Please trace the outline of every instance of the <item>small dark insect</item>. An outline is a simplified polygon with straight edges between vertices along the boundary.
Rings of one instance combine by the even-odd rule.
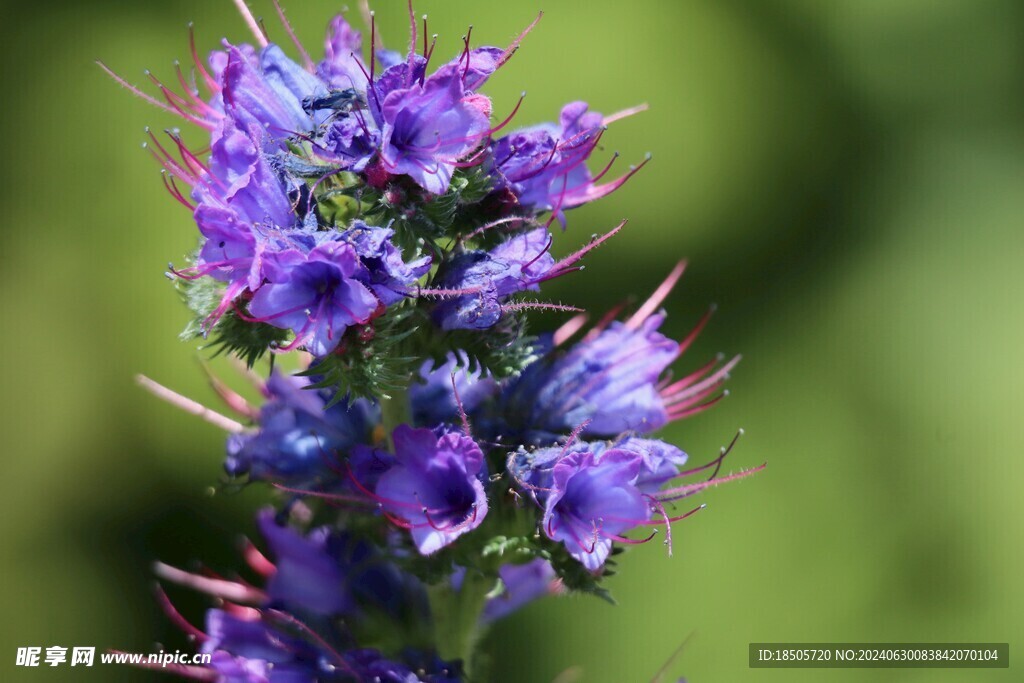
[[[362,95],[353,88],[329,91],[325,96],[307,97],[302,100],[301,106],[306,113],[311,115],[315,112],[325,110],[332,110],[336,112],[345,112],[365,107],[365,101]]]

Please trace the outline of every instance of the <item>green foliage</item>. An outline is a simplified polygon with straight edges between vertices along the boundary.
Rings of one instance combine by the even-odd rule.
[[[288,337],[288,331],[263,323],[253,323],[242,319],[230,308],[209,331],[205,327],[205,322],[220,303],[224,292],[224,285],[210,277],[203,277],[195,280],[177,279],[178,288],[194,316],[180,335],[182,340],[206,339],[211,340],[202,345],[202,349],[212,349],[214,356],[224,353],[234,354],[251,367],[273,346],[283,343]]]
[[[347,397],[349,401],[360,397],[390,399],[392,392],[402,391],[410,385],[419,359],[414,353],[406,353],[405,342],[419,331],[412,304],[392,307],[372,325],[361,326],[347,330],[336,350],[300,374],[317,379],[312,387],[336,390],[328,405],[332,405]]]
[[[610,592],[601,584],[602,578],[615,574],[612,568],[616,563],[611,557],[606,561],[601,574],[596,575],[587,570],[579,561],[571,556],[562,544],[550,540],[545,537],[541,541],[543,548],[543,556],[547,557],[564,586],[570,591],[588,594],[598,597],[613,605],[617,604]],[[612,557],[622,552],[621,547],[615,546],[612,550]]]
[[[439,242],[444,239],[455,240],[468,234],[491,218],[481,203],[493,190],[492,180],[482,168],[478,167],[456,169],[448,190],[444,195],[436,196],[426,193],[408,179],[398,178],[391,181],[386,190],[382,191],[366,187],[352,188],[342,191],[361,201],[363,219],[377,225],[390,225],[396,232],[396,242],[405,249],[426,247],[440,257],[446,250]]]
[[[467,330],[456,330],[445,332],[434,329],[424,341],[423,354],[438,364],[446,362],[448,353],[454,353],[459,361],[459,365],[471,372],[482,372],[498,379],[508,378],[516,375],[537,358],[535,343],[536,338],[527,334],[525,315],[513,313],[507,315],[496,326],[485,331]]]

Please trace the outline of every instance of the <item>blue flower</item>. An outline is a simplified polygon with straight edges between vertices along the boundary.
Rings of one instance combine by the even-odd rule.
[[[341,401],[325,410],[328,396],[325,392],[307,389],[308,382],[297,377],[289,377],[274,371],[266,384],[268,399],[260,410],[257,430],[233,435],[228,439],[228,457],[225,464],[226,471],[233,476],[247,475],[252,479],[277,481],[294,485],[307,485],[325,478],[336,478],[333,461],[340,461],[357,444],[369,442],[373,430],[380,420],[379,409],[367,400]]]
[[[740,358],[736,357],[719,366],[720,357],[675,382],[669,380],[668,369],[691,344],[709,319],[710,310],[683,341],[676,342],[658,331],[666,317],[664,312],[655,312],[683,272],[681,263],[640,309],[625,322],[604,321],[582,339],[564,352],[555,344],[550,344],[543,357],[526,368],[520,377],[509,384],[502,398],[501,411],[509,420],[508,424],[532,443],[546,443],[552,435],[565,434],[580,426],[584,436],[611,438],[627,432],[651,433],[671,421],[691,416],[712,406],[726,394],[721,388]]]
[[[493,143],[490,155],[490,167],[500,186],[511,190],[522,206],[533,211],[551,211],[564,226],[565,222],[564,211],[605,196],[624,184],[640,167],[633,168],[626,175],[603,185],[594,184],[610,169],[610,165],[595,178],[585,163],[599,142],[607,123],[639,110],[631,110],[605,118],[601,114],[588,111],[587,102],[576,101],[568,104],[562,109],[558,124],[546,123],[518,130],[498,139]]]
[[[505,564],[498,570],[504,589],[501,594],[488,599],[481,618],[484,623],[491,623],[512,614],[527,604],[547,595],[560,593],[563,589],[550,563],[541,557],[522,564]]]
[[[341,241],[330,241],[316,246],[307,255],[296,249],[268,254],[264,264],[264,272],[267,282],[256,291],[248,307],[254,320],[293,331],[296,337],[290,347],[302,346],[315,356],[327,356],[338,344],[347,327],[368,322],[380,304],[370,289],[360,281],[366,274],[353,246]]]
[[[479,526],[488,512],[487,498],[480,479],[484,465],[483,453],[471,438],[457,433],[449,433],[438,436],[430,429],[415,429],[402,424],[393,431],[395,465],[380,477],[374,492],[390,519],[400,526],[409,529],[420,554],[428,555],[451,543],[460,536]]]
[[[444,67],[428,78],[422,78],[426,60],[416,55],[411,55],[409,61],[394,66],[385,71],[375,85],[371,107],[381,132],[380,160],[385,170],[392,175],[407,175],[428,192],[442,194],[447,191],[454,170],[466,156],[480,146],[490,134],[490,101],[485,97],[471,92],[469,77],[460,69]],[[474,72],[473,86],[484,80]],[[475,49],[470,55],[481,52]]]
[[[393,244],[394,231],[389,228],[371,227],[360,221],[354,221],[350,227],[341,233],[338,239],[348,242],[353,246],[365,269],[366,274],[363,281],[383,305],[389,306],[408,297],[415,282],[429,271],[432,259],[426,255],[407,263],[402,259],[402,250]]]
[[[460,406],[468,415],[472,415],[498,392],[498,383],[492,378],[485,375],[481,369],[471,372],[467,369],[468,359],[464,353],[457,356],[450,352],[444,364],[436,364],[428,359],[420,368],[420,381],[410,386],[410,400],[414,424],[432,428],[447,424],[457,424],[461,419]]]
[[[598,455],[585,451],[567,455],[554,466],[551,473],[552,484],[544,502],[543,528],[548,537],[564,544],[569,553],[590,571],[599,571],[610,553],[613,541],[623,541],[622,535],[650,518],[649,504],[635,482],[643,462],[635,454],[620,450],[608,450]]]
[[[496,324],[503,314],[503,301],[514,293],[539,289],[539,283],[548,278],[556,262],[549,252],[551,241],[547,229],[537,228],[505,241],[488,252],[478,250],[467,252],[456,257],[449,263],[437,283],[441,291],[448,291],[454,293],[438,304],[434,311],[434,318],[442,329],[486,329]]]

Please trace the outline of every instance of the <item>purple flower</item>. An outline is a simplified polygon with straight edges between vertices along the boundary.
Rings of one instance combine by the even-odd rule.
[[[320,661],[326,662],[327,653],[318,652],[316,648],[298,639],[290,637],[267,623],[257,615],[246,618],[217,609],[207,611],[206,628],[208,637],[199,651],[212,655],[210,668],[219,674],[218,681],[225,683],[305,683],[318,680],[332,680],[321,675],[330,675],[331,668],[321,666]]]
[[[268,146],[279,145],[286,139],[298,132],[308,132],[312,127],[312,121],[307,113],[301,108],[301,98],[290,92],[282,75],[291,71],[283,63],[289,61],[277,46],[268,46],[257,57],[258,63],[237,47],[226,43],[227,62],[222,75],[222,95],[226,115],[246,126],[258,126],[267,130],[269,135]],[[271,80],[263,71],[268,67],[274,70],[276,76]]]
[[[200,201],[207,197],[218,200],[237,213],[239,217],[250,225],[281,229],[292,229],[298,222],[283,181],[267,161],[262,152],[264,134],[259,126],[251,127],[228,118],[224,122],[221,136],[212,144],[208,179],[196,189],[196,199]]]
[[[193,184],[194,216],[203,240],[196,262],[192,267],[174,273],[180,277],[192,279],[207,275],[227,284],[219,306],[206,323],[210,328],[246,288],[254,290],[263,279],[262,256],[265,251],[276,248],[284,232],[296,228],[299,223],[284,185],[260,151],[262,135],[261,128],[246,129],[238,126],[229,118],[223,121],[222,133],[212,145],[209,167],[203,167],[198,160],[192,159],[188,170],[176,162],[170,165],[175,174]],[[182,145],[182,156],[188,157]]]
[[[275,520],[275,510],[268,508],[261,511],[258,517],[260,531],[270,547],[277,569],[268,581],[267,591],[271,604],[281,605],[318,615],[336,615],[350,612],[354,606],[348,587],[349,578],[346,563],[340,558],[345,550],[343,538],[324,527],[312,530],[304,537],[289,527],[279,525]]]
[[[512,238],[488,252],[478,250],[465,253],[454,258],[438,281],[439,289],[457,293],[437,305],[433,315],[442,329],[486,329],[497,323],[503,313],[503,300],[514,293],[539,289],[539,283],[550,277],[556,261],[549,254],[551,239],[546,229],[538,228]]]
[[[500,184],[513,192],[522,206],[534,211],[552,211],[564,227],[564,211],[605,196],[624,184],[640,167],[636,167],[618,179],[603,185],[595,184],[611,166],[596,177],[592,176],[585,162],[596,147],[607,123],[633,112],[629,111],[605,119],[601,114],[589,111],[586,102],[571,102],[562,109],[558,124],[546,123],[513,132],[495,141],[491,149],[492,169]]]
[[[364,281],[381,303],[388,306],[402,300],[408,296],[412,285],[429,271],[431,264],[431,257],[424,256],[407,263],[402,260],[402,250],[393,244],[394,231],[389,228],[371,227],[360,221],[354,221],[352,226],[344,231],[338,239],[351,243],[365,268],[366,276]]]
[[[552,490],[547,494],[544,507],[543,527],[549,538],[564,544],[569,553],[589,570],[595,573],[602,567],[610,552],[613,541],[623,541],[622,535],[651,517],[649,504],[635,483],[643,462],[636,454],[614,449],[605,451],[599,456],[587,451],[568,454],[552,468]]]
[[[634,484],[643,493],[653,495],[666,483],[680,476],[680,469],[688,460],[687,454],[674,445],[659,440],[634,437],[628,437],[614,443],[608,447],[638,455],[641,460],[641,467]]]
[[[498,392],[498,385],[494,379],[484,375],[480,369],[473,372],[467,371],[468,359],[463,353],[459,356],[449,353],[445,363],[438,365],[429,359],[420,367],[420,382],[413,384],[409,391],[414,423],[432,428],[445,424],[457,424],[460,420],[459,402],[464,411],[470,415]]]
[[[529,396],[521,396],[520,405],[532,404],[532,425],[545,431],[566,432],[586,422],[584,435],[613,436],[631,430],[643,432],[654,431],[668,422],[668,414],[657,385],[662,374],[678,355],[678,344],[657,332],[665,316],[660,314],[647,319],[637,327],[614,321],[596,336],[578,343],[567,352],[548,362],[541,361],[527,369],[520,387],[529,389]]]
[[[209,668],[217,673],[219,683],[352,683],[366,681],[385,683],[460,683],[460,668],[433,658],[425,662],[417,655],[414,666],[386,658],[376,649],[351,649],[343,651],[332,649],[324,642],[314,644],[287,634],[284,628],[289,625],[290,615],[282,616],[285,623],[279,626],[257,615],[250,618],[239,617],[222,610],[208,610],[207,627],[211,635],[200,650],[212,655]],[[200,669],[196,669],[193,677],[203,680]],[[187,675],[191,670],[180,672]]]
[[[513,425],[525,432],[533,432],[537,438],[528,440],[543,443],[552,434],[566,433],[582,425],[584,436],[614,437],[625,432],[650,433],[673,420],[682,419],[707,409],[726,394],[720,390],[739,356],[719,367],[717,359],[674,383],[666,380],[666,370],[694,340],[708,320],[709,311],[682,342],[673,341],[658,331],[665,319],[665,313],[655,311],[682,274],[681,264],[629,320],[603,323],[566,351],[553,348],[542,358],[529,366],[518,379],[509,384],[503,398],[504,411]]]
[[[380,477],[375,490],[375,496],[391,519],[401,526],[409,529],[415,544],[421,554],[428,555],[451,543],[460,536],[479,526],[488,511],[487,499],[480,478],[484,465],[483,453],[471,438],[453,432],[438,436],[430,429],[415,429],[402,424],[393,431],[395,465]]]
[[[339,14],[330,21],[324,45],[324,58],[317,66],[317,74],[332,87],[340,89],[356,89],[365,92],[367,85],[366,75],[369,71],[359,56],[362,46],[361,33],[352,28],[343,15]]]
[[[265,385],[268,399],[260,409],[257,431],[233,434],[228,441],[228,457],[224,466],[231,476],[249,475],[250,479],[277,481],[297,485],[310,485],[316,481],[337,476],[332,467],[332,461],[341,461],[355,445],[369,442],[372,431],[379,421],[379,409],[367,400],[340,401],[325,409],[329,396],[326,392],[308,389],[308,381],[274,372]]]
[[[328,125],[321,147],[314,148],[315,154],[357,172],[363,171],[376,153],[380,143],[380,133],[361,112],[342,113]]]
[[[524,564],[505,564],[498,571],[505,589],[501,594],[489,599],[485,607],[482,617],[483,623],[491,623],[509,615],[531,602],[544,596],[558,593],[563,590],[550,563],[541,557]]]
[[[443,66],[429,77],[424,77],[426,59],[411,53],[408,59],[385,70],[368,96],[370,109],[381,132],[380,158],[384,168],[393,175],[407,175],[428,192],[441,195],[447,191],[453,172],[464,158],[479,147],[490,135],[490,99],[475,93],[499,65],[502,51],[497,48],[486,47],[465,52],[462,57]]]
[[[249,303],[249,311],[254,320],[293,331],[297,337],[290,347],[303,346],[315,356],[325,356],[337,346],[347,327],[368,322],[381,303],[359,279],[367,277],[353,246],[341,241],[329,241],[314,247],[307,255],[296,249],[268,254],[263,267],[267,283],[260,287]]]

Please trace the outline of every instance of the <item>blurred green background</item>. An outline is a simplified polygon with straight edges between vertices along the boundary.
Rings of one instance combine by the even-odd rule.
[[[727,399],[715,410],[667,430],[667,437],[704,462],[742,426],[748,432],[731,458],[733,468],[769,462],[763,475],[707,493],[708,510],[675,527],[675,557],[656,542],[629,552],[609,584],[620,605],[576,597],[532,605],[492,633],[498,682],[546,682],[576,664],[587,682],[647,681],[689,633],[695,635],[670,671],[698,681],[1020,681],[1020,670],[748,670],[746,648],[750,641],[1010,641],[1013,658],[1024,640],[1023,499],[1024,316],[1024,5],[1016,0],[563,1],[481,2],[417,2],[441,36],[441,53],[457,53],[467,23],[477,42],[505,45],[541,8],[548,13],[514,59],[487,86],[498,112],[508,111],[522,88],[529,90],[518,124],[552,119],[564,101],[584,98],[605,113],[646,101],[652,110],[615,125],[603,141],[629,161],[653,151],[654,161],[613,197],[570,214],[569,230],[556,241],[563,252],[628,216],[628,230],[588,260],[587,270],[550,287],[550,296],[601,312],[620,300],[647,294],[681,256],[692,266],[669,302],[669,332],[683,335],[711,301],[720,311],[680,368],[694,368],[716,351],[744,353]],[[206,495],[220,474],[222,434],[142,393],[131,380],[140,371],[205,402],[212,402],[193,347],[176,341],[187,316],[162,272],[195,244],[191,218],[163,192],[155,163],[139,147],[146,123],[158,129],[175,123],[114,85],[92,62],[98,57],[139,84],[145,67],[170,80],[174,58],[187,59],[186,21],[195,20],[200,46],[248,37],[230,2],[77,0],[3,4],[0,121],[9,143],[2,167],[2,249],[4,508],[0,583],[3,680],[158,680],[145,672],[111,669],[15,670],[16,646],[83,645],[139,651],[186,646],[151,600],[149,564],[156,557],[180,565],[199,558],[223,572],[238,565],[233,540],[247,530],[260,493]],[[299,34],[315,54],[335,2],[291,0],[288,9]],[[403,3],[378,2],[383,35],[392,47],[406,41]],[[268,1],[253,0],[275,39],[283,39]],[[182,609],[196,619],[203,603],[182,597]]]

